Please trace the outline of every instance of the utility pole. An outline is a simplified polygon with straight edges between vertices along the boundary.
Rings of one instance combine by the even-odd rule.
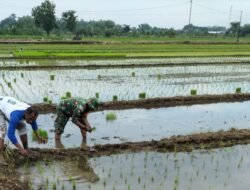
[[[237,42],[239,42],[239,37],[241,24],[243,11],[241,11],[240,19],[238,28],[237,37]]]
[[[193,0],[190,0],[190,5],[189,18],[188,25],[190,31],[191,29],[191,24],[192,10],[193,4]]]

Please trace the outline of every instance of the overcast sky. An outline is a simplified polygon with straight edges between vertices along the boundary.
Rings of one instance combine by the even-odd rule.
[[[61,17],[62,12],[69,10],[75,10],[79,20],[82,19],[87,21],[92,20],[99,20],[101,19],[105,20],[109,19],[114,21],[118,24],[126,24],[132,26],[137,26],[142,23],[147,23],[153,26],[164,27],[168,28],[172,27],[178,29],[182,28],[184,25],[188,24],[190,5],[190,0],[52,0],[56,5],[56,13],[57,17]],[[210,26],[215,25],[228,26],[230,21],[239,21],[240,17],[240,11],[243,10],[242,24],[250,23],[250,0],[193,0],[193,5],[191,21],[192,24],[200,26]],[[0,0],[0,20],[8,17],[11,13],[15,13],[18,17],[26,15],[31,15],[31,9],[36,6],[40,5],[43,0]],[[232,5],[232,14],[230,18],[230,8]]]

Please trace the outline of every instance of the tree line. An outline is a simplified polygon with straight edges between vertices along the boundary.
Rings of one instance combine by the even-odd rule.
[[[47,35],[54,34],[59,36],[67,34],[74,35],[76,39],[86,36],[87,37],[105,37],[120,36],[143,37],[147,36],[164,37],[173,37],[179,34],[202,35],[220,35],[233,36],[237,35],[238,32],[240,36],[246,36],[250,35],[250,24],[246,24],[241,27],[239,22],[232,22],[230,28],[226,28],[222,26],[202,27],[192,25],[192,24],[184,26],[182,30],[175,30],[172,28],[167,28],[153,27],[146,23],[141,24],[137,27],[132,27],[128,25],[124,24],[125,25],[116,24],[114,21],[108,20],[90,21],[78,20],[75,10],[69,10],[62,13],[61,18],[56,18],[55,13],[55,9],[56,5],[52,2],[48,0],[46,0],[40,4],[42,5],[33,8],[31,12],[31,16],[18,17],[14,14],[12,14],[8,17],[0,21],[0,35]]]

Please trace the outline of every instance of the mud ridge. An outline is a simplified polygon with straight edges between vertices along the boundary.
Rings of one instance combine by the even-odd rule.
[[[167,97],[163,98],[153,98],[136,100],[122,101],[107,102],[103,102],[99,110],[99,111],[106,110],[113,110],[138,109],[148,109],[166,107],[184,106],[200,104],[209,104],[213,103],[230,102],[241,102],[250,100],[250,93],[245,93],[243,94],[234,94],[212,95],[208,95],[186,96]],[[57,105],[53,104],[37,103],[39,104],[33,104],[33,106],[37,108],[41,113],[52,113],[56,111],[56,106]]]
[[[215,61],[212,63],[208,61],[209,62],[196,63],[198,62],[194,62],[166,63],[160,63],[138,64],[112,64],[114,65],[108,64],[97,64],[81,65],[77,64],[61,65],[31,65],[15,66],[17,65],[9,66],[0,66],[1,70],[38,70],[59,69],[63,69],[61,70],[70,69],[101,69],[105,68],[108,69],[113,68],[111,69],[117,68],[115,69],[126,68],[136,68],[141,67],[139,68],[156,67],[163,67],[184,66],[205,66],[209,64],[210,65],[228,65],[239,64],[239,62],[233,61],[229,62],[225,62]],[[125,57],[104,57],[98,58],[84,57],[85,58],[89,60],[97,60],[102,59],[107,60],[111,60],[118,59],[116,60],[127,59],[142,59],[143,57],[129,57],[131,58]],[[1,57],[2,60],[31,59],[35,59],[39,60],[40,59],[44,59],[44,57],[29,58],[25,57],[21,58],[11,57]],[[144,56],[144,59],[159,58],[186,58],[184,57],[153,57],[149,58]],[[62,58],[64,57],[57,58],[59,57],[50,57],[45,59],[55,59],[59,60],[68,59],[68,57]],[[241,61],[240,64],[249,64],[250,60],[244,60],[246,61]],[[82,57],[71,57],[70,59],[77,59],[82,58]],[[193,57],[187,57],[190,58],[195,58]],[[207,58],[206,55],[205,58]]]
[[[129,142],[118,144],[95,145],[94,147],[80,148],[58,149],[44,149],[34,148],[30,149],[30,155],[29,159],[32,161],[38,161],[44,159],[63,159],[69,157],[73,157],[86,156],[93,157],[108,156],[114,154],[121,154],[131,152],[151,151],[166,152],[189,152],[196,149],[209,149],[229,147],[236,145],[242,145],[250,143],[250,129],[232,129],[228,131],[223,131],[223,130],[216,132],[199,133],[190,135],[184,135],[174,136],[169,138],[165,138],[158,141],[153,140],[151,141],[133,142]],[[15,162],[18,162],[18,159],[15,159]]]

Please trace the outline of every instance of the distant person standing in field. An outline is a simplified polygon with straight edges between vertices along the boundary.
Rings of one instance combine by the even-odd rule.
[[[74,97],[73,98],[65,99],[61,101],[57,107],[57,118],[56,118],[54,123],[55,131],[55,137],[56,141],[60,141],[61,136],[63,133],[66,125],[70,117],[71,119],[72,117],[72,122],[79,127],[80,130],[82,135],[83,140],[86,144],[86,133],[88,132],[92,133],[92,128],[87,119],[87,114],[98,109],[100,103],[99,103],[97,98],[91,98],[88,100],[82,98]]]
[[[8,97],[0,96],[0,162],[3,161],[3,157],[2,152],[4,148],[4,141],[7,131],[7,135],[9,139],[16,147],[19,151],[21,155],[26,156],[28,156],[28,147],[27,132],[26,125],[24,121],[32,126],[32,128],[39,142],[43,143],[46,141],[41,137],[39,136],[37,132],[38,128],[36,121],[36,120],[38,116],[38,111],[27,104],[23,102],[21,102],[11,97]],[[15,133],[16,130],[18,130],[22,144],[23,145],[20,144],[16,138]],[[6,122],[7,120],[9,124],[7,129]]]

